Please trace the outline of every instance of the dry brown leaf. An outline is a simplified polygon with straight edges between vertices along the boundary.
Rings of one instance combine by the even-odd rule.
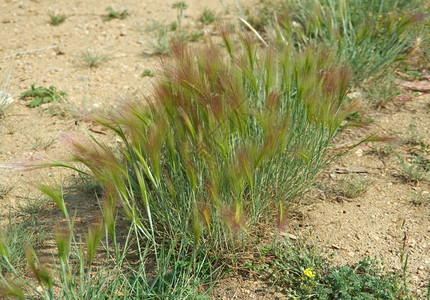
[[[400,83],[401,86],[415,91],[428,92],[430,92],[430,81],[414,81],[412,82],[408,81],[404,81]]]

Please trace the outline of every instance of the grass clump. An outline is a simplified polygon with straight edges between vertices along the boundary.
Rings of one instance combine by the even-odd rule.
[[[338,182],[337,187],[337,193],[340,195],[350,199],[355,198],[363,194],[368,190],[369,184],[368,180],[359,178],[356,176],[349,176],[347,177],[342,179]]]
[[[401,177],[408,182],[418,183],[428,178],[427,174],[430,170],[430,160],[424,158],[418,155],[414,155],[408,160],[396,153],[397,156],[400,162]]]
[[[10,272],[10,265],[15,266],[20,268],[24,267],[25,255],[23,245],[28,244],[36,246],[40,246],[42,242],[46,239],[46,235],[35,217],[36,216],[26,217],[22,220],[10,216],[8,225],[6,226],[4,231],[0,235],[0,276]]]
[[[150,69],[146,69],[142,72],[141,76],[144,77],[153,77],[154,75],[154,74]]]
[[[270,26],[266,26],[268,36],[277,43],[291,43],[300,49],[309,45],[326,45],[337,52],[338,57],[348,62],[351,66],[354,84],[358,84],[371,75],[375,76],[397,61],[404,59],[414,43],[415,35],[413,28],[424,20],[425,16],[418,12],[423,4],[419,1],[403,1],[391,0],[387,1],[357,0],[350,1],[340,0],[302,0],[304,1],[281,2],[280,12],[273,12],[271,16],[264,17],[263,20],[273,20]]]
[[[49,13],[50,20],[50,24],[53,26],[57,26],[65,22],[65,21],[67,17],[63,14],[61,14]]]
[[[171,38],[169,34],[169,30],[174,32],[177,28],[177,23],[175,22],[168,26],[156,22],[149,26],[144,30],[151,35],[151,42],[152,54],[158,55],[162,55],[170,53],[170,40]]]
[[[345,68],[332,65],[333,60],[327,52],[310,49],[300,55],[287,48],[279,52],[266,51],[259,61],[251,39],[244,38],[243,50],[231,51],[232,62],[225,61],[214,45],[207,45],[204,50],[194,53],[181,44],[174,44],[171,64],[164,65],[164,77],[155,88],[154,97],[148,100],[149,106],[132,106],[112,120],[99,120],[102,124],[114,130],[127,146],[119,150],[122,158],[117,158],[106,148],[95,149],[83,147],[75,141],[71,142],[75,150],[75,159],[86,165],[123,208],[127,216],[147,230],[151,227],[151,236],[170,239],[191,226],[195,241],[231,241],[230,233],[262,220],[268,220],[275,210],[278,214],[280,223],[284,222],[284,210],[309,187],[312,179],[327,162],[329,144],[347,113],[344,103],[348,74]],[[144,195],[140,200],[135,195]],[[228,37],[224,36],[228,45]]]
[[[47,88],[42,86],[35,88],[35,84],[31,84],[31,89],[22,93],[20,97],[21,99],[28,98],[33,98],[33,100],[27,104],[30,107],[36,107],[44,103],[57,102],[63,99],[63,95],[64,96],[68,95],[63,91],[58,91],[55,86],[51,86]]]
[[[118,19],[122,20],[128,17],[128,11],[126,7],[121,7],[118,11],[114,10],[112,7],[108,7],[104,10],[109,14],[106,16],[106,20],[108,20]]]
[[[47,299],[53,292],[53,283],[62,285],[61,295],[85,296],[116,290],[127,297],[147,299],[197,297],[208,293],[222,272],[220,258],[222,254],[238,251],[252,239],[255,224],[265,223],[273,227],[284,227],[286,212],[312,184],[312,180],[332,157],[328,152],[333,139],[351,108],[344,102],[348,79],[348,69],[336,64],[335,58],[325,49],[308,49],[300,54],[290,47],[277,50],[266,49],[257,54],[257,45],[247,36],[242,37],[240,46],[234,48],[231,36],[222,30],[221,35],[228,49],[227,58],[221,48],[209,42],[201,48],[192,50],[179,42],[172,45],[172,59],[163,63],[162,71],[155,84],[153,96],[147,99],[147,103],[131,104],[109,118],[98,118],[99,123],[113,131],[121,141],[117,149],[112,149],[97,141],[86,141],[82,138],[64,137],[73,154],[72,160],[85,165],[89,173],[103,188],[101,220],[88,232],[86,245],[79,246],[73,233],[73,219],[68,212],[61,191],[41,185],[40,189],[56,202],[68,223],[66,234],[58,235],[59,280],[42,272],[43,268],[34,267],[37,256],[33,250],[28,250],[27,260],[35,277],[39,278]],[[95,250],[100,244],[111,253],[116,268],[108,268],[108,262],[97,270],[116,275],[99,290],[101,277],[90,276]],[[72,261],[78,262],[79,281],[73,281],[74,276],[68,276]],[[120,234],[118,230],[120,219],[126,220],[126,234]],[[58,166],[67,166],[81,173],[88,173],[68,163],[53,163]],[[23,286],[31,289],[31,285],[22,282]]]
[[[204,8],[204,9],[200,16],[199,17],[199,22],[204,25],[206,26],[207,25],[214,23],[216,19],[216,17],[215,13],[211,10],[207,8]]]
[[[90,68],[93,68],[98,67],[104,63],[109,60],[110,56],[106,54],[101,53],[97,51],[94,51],[89,49],[86,51],[82,51],[78,56],[78,58],[84,66],[86,66]]]
[[[414,205],[417,206],[426,205],[430,204],[430,196],[428,192],[420,191],[411,196],[410,202]]]

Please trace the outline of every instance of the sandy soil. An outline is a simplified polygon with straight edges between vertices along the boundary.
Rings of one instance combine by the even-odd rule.
[[[150,55],[153,37],[144,29],[155,22],[169,24],[176,19],[176,9],[172,8],[174,0],[158,1],[113,0],[61,1],[23,1],[3,0],[0,4],[0,83],[4,82],[8,72],[12,70],[6,89],[16,101],[8,108],[0,121],[0,165],[37,159],[66,157],[67,151],[60,139],[64,133],[81,133],[88,130],[98,138],[110,143],[114,142],[110,136],[82,118],[79,112],[86,111],[108,112],[127,100],[141,97],[151,89],[151,78],[141,76],[144,69],[155,69],[159,57]],[[407,182],[402,176],[399,160],[393,151],[387,154],[382,153],[385,146],[367,143],[356,148],[330,166],[319,178],[317,186],[304,201],[311,204],[302,209],[302,219],[291,221],[290,231],[299,236],[310,236],[313,241],[334,251],[337,264],[348,264],[356,262],[365,256],[376,256],[384,259],[388,268],[397,269],[401,268],[400,253],[406,251],[409,255],[408,271],[413,282],[412,287],[418,295],[422,295],[430,278],[430,187],[428,179],[417,183]],[[430,145],[430,98],[427,94],[418,96],[403,92],[412,97],[408,100],[396,100],[379,110],[363,110],[363,115],[375,119],[369,127],[345,130],[335,143],[338,148],[349,144],[373,133],[397,138],[392,147],[400,155],[410,159],[414,150],[402,142],[416,134],[426,145]],[[34,185],[41,182],[66,181],[74,180],[68,171],[57,169],[45,169],[29,172],[13,172],[0,167],[0,191],[3,191],[0,208],[0,223],[5,222],[10,208],[39,195]],[[230,285],[220,290],[220,299],[272,299],[282,297],[263,283],[249,279],[235,278],[229,280]],[[33,84],[47,86],[53,85],[67,93],[67,103],[49,104],[29,109],[27,100],[20,100],[18,96]],[[365,171],[353,175],[360,179],[366,179],[370,184],[366,192],[351,200],[336,191],[342,178],[352,175],[339,174],[339,166],[347,168],[362,167]],[[197,26],[197,18],[205,7],[211,8],[228,19],[221,1],[187,0],[185,26]],[[95,69],[83,66],[78,56],[89,49],[108,56],[108,60]],[[104,21],[105,8],[111,6],[117,10],[125,4],[131,16],[123,20]],[[55,27],[49,24],[48,12],[62,13],[67,16],[65,23]],[[87,208],[85,192],[75,196],[75,207]],[[411,202],[419,195],[428,201],[419,205]],[[233,1],[225,1],[226,7],[233,7]],[[410,130],[411,123],[415,127],[415,134]]]

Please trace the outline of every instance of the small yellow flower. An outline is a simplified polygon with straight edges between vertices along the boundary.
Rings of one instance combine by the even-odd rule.
[[[398,21],[401,21],[403,19],[400,17],[399,16]]]
[[[315,275],[312,270],[314,269],[311,267],[308,268],[303,271],[303,272],[306,277],[311,278],[315,277]]]
[[[382,18],[382,14],[380,14],[379,13],[378,18]]]

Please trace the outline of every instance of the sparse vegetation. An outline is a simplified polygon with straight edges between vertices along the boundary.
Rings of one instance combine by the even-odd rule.
[[[107,7],[105,10],[108,14],[106,18],[106,20],[119,19],[121,20],[127,18],[128,16],[128,11],[126,7],[124,6],[117,11],[115,10],[111,7]]]
[[[176,8],[177,10],[177,23],[178,27],[179,35],[182,35],[183,33],[182,23],[183,17],[183,13],[188,7],[185,2],[181,2],[183,1],[173,4],[172,8]]]
[[[430,170],[430,161],[419,156],[413,156],[407,160],[400,155],[396,153],[397,156],[400,162],[401,171],[401,175],[405,180],[410,182],[417,183],[426,179],[427,178],[427,174]]]
[[[53,26],[57,26],[65,22],[65,21],[67,17],[63,14],[61,14],[49,13],[50,20],[50,24]]]
[[[246,263],[242,267],[263,278],[280,288],[288,299],[400,299],[404,299],[408,292],[403,285],[402,275],[385,271],[381,263],[374,259],[365,258],[352,266],[339,266],[333,267],[330,263],[330,258],[320,249],[300,243],[293,244],[286,241],[280,241],[275,244],[263,248],[260,256],[256,260]]]
[[[3,199],[13,188],[13,186],[9,186],[2,184],[0,186],[0,199]]]
[[[20,98],[22,99],[29,98],[33,98],[33,100],[27,104],[30,107],[35,107],[39,106],[44,103],[58,102],[64,98],[62,97],[68,95],[63,91],[58,91],[55,86],[51,86],[47,88],[42,86],[35,88],[35,84],[31,84],[31,89],[26,91],[21,94]]]
[[[340,180],[337,184],[337,192],[338,194],[347,198],[355,198],[361,195],[366,192],[369,186],[369,181],[366,179],[360,178],[354,175],[350,175]]]
[[[395,75],[393,70],[388,70],[376,78],[372,78],[364,84],[364,95],[366,100],[377,108],[381,108],[391,101],[396,97],[400,95],[399,87],[395,82]]]
[[[78,58],[83,65],[90,68],[98,67],[110,59],[110,55],[102,53],[102,52],[89,49],[87,51],[83,51],[79,54]]]
[[[427,192],[421,190],[421,191],[418,192],[412,195],[410,200],[412,204],[417,206],[426,205],[430,204],[430,195],[428,191],[425,191]]]
[[[262,15],[255,21],[250,22],[259,31],[264,31],[268,38],[276,43],[291,43],[300,49],[312,45],[325,45],[337,53],[340,59],[349,63],[352,69],[354,83],[358,84],[370,76],[374,77],[380,74],[388,67],[405,58],[408,50],[414,43],[415,34],[413,30],[414,25],[422,23],[424,16],[419,13],[419,9],[423,4],[419,1],[384,1],[382,5],[377,1],[364,0],[350,1],[328,0],[313,0],[307,1],[278,2],[277,7],[263,3],[257,15]]]
[[[208,25],[214,23],[216,19],[216,15],[215,14],[212,10],[205,8],[201,14],[199,18],[199,22],[203,24],[204,25]]]
[[[193,30],[187,26],[185,28],[183,25],[184,12],[188,7],[185,2],[178,2],[171,7],[177,10],[177,17],[176,21],[172,22],[168,25],[155,22],[151,25],[147,27],[145,31],[151,35],[151,54],[158,55],[163,55],[168,54],[172,51],[170,47],[172,41],[180,41],[184,43],[189,42],[196,42],[200,40],[204,36],[203,32],[199,29]],[[207,11],[206,14],[210,14]]]
[[[144,77],[153,77],[154,75],[154,74],[150,69],[146,69],[142,72],[141,76]]]
[[[25,266],[25,257],[23,245],[28,244],[34,245],[36,247],[40,246],[42,242],[46,239],[46,235],[42,229],[40,224],[35,216],[25,218],[21,220],[10,215],[8,224],[0,235],[0,257],[3,257],[0,261],[0,288],[1,286],[1,281],[8,272],[10,272],[10,265],[22,268]]]
[[[31,145],[31,149],[36,151],[45,150],[51,146],[56,140],[56,138],[48,138],[46,139],[34,138],[34,142]]]
[[[170,51],[170,38],[168,35],[169,30],[167,26],[156,22],[146,28],[146,32],[150,33],[152,37],[151,42],[152,53],[150,54],[161,55],[168,54]],[[170,25],[170,30],[174,32],[177,28],[177,23],[175,22]]]

